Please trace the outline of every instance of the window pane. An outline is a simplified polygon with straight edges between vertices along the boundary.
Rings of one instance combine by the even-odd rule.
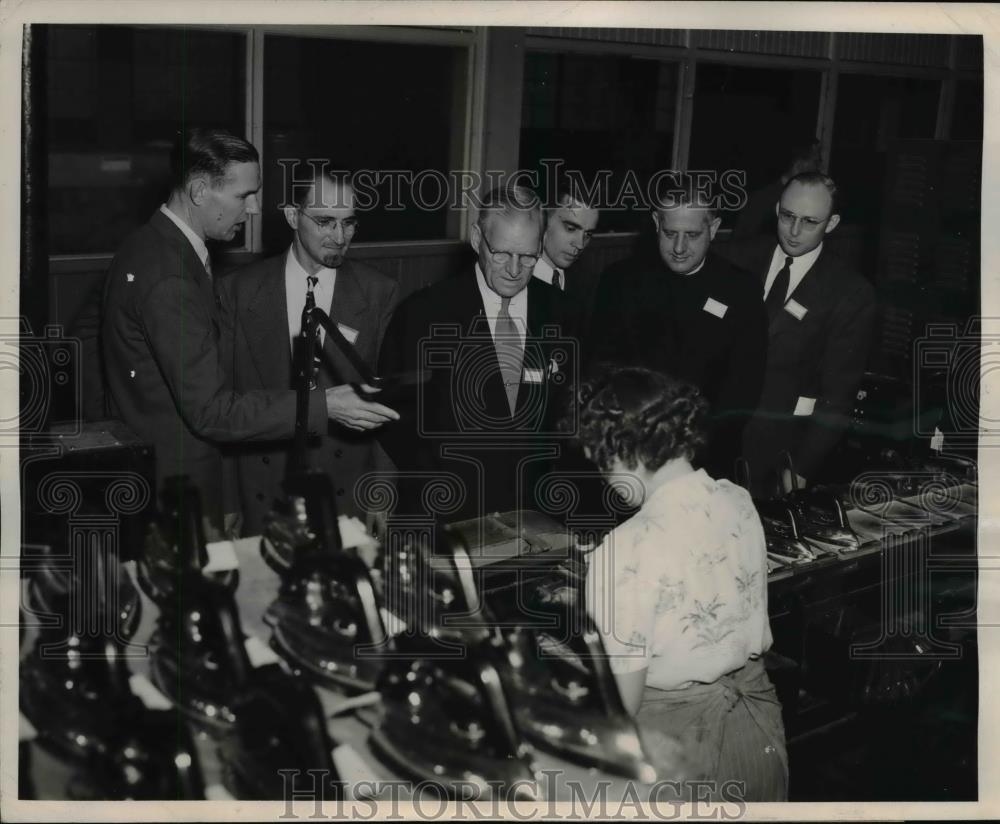
[[[458,212],[448,209],[447,197],[441,197],[434,181],[463,166],[468,50],[464,47],[414,45],[299,37],[267,36],[264,51],[264,192],[263,239],[266,252],[277,252],[290,241],[290,231],[278,207],[285,197],[282,160],[330,159],[338,169],[382,173],[398,169],[412,174],[430,170],[420,194],[407,185],[398,186],[398,209],[386,208],[393,188],[385,177],[376,187],[378,204],[362,213],[358,242],[428,240],[458,237]],[[297,177],[305,176],[308,167],[300,166]]]
[[[847,74],[841,74],[839,78],[830,163],[830,171],[842,193],[842,216],[845,221],[877,228],[881,205],[880,198],[871,196],[873,192],[881,192],[884,184],[886,154],[892,142],[899,138],[934,139],[940,89],[940,80],[924,78],[908,78]]]
[[[543,196],[548,197],[544,159],[562,159],[565,164],[559,171],[577,170],[589,184],[601,169],[610,171],[608,192],[619,192],[626,183],[626,174],[631,170],[641,187],[656,170],[671,168],[678,75],[678,64],[619,56],[600,56],[528,52],[525,61],[524,86],[519,168],[537,171]],[[634,231],[641,216],[623,211],[602,212],[600,230]]]
[[[56,254],[113,252],[131,231],[145,222],[169,192],[169,148],[181,123],[225,128],[236,134],[245,134],[245,38],[238,34],[159,28],[57,25],[48,27],[48,196],[50,252]],[[241,246],[241,237],[232,243]]]
[[[960,78],[956,84],[951,137],[955,139],[966,140],[983,140],[984,92],[984,85],[982,75],[975,78]]]
[[[816,137],[821,74],[817,71],[777,69],[715,64],[699,62],[697,66],[692,129],[688,166],[689,170],[712,170],[721,173],[727,170],[740,170],[746,173],[748,193],[766,192],[788,167],[794,152]],[[735,215],[723,215],[723,226],[733,227]]]

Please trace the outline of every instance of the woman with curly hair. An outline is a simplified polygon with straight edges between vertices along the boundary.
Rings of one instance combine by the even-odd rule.
[[[725,480],[717,481],[691,463],[704,441],[705,402],[696,388],[647,369],[613,367],[584,384],[579,391],[578,435],[584,450],[618,492],[639,509],[634,516],[613,530],[591,556],[586,589],[587,607],[601,632],[624,704],[642,729],[663,733],[679,742],[697,777],[709,781],[732,801],[741,790],[729,782],[742,782],[745,801],[775,801],[787,799],[787,756],[780,705],[760,658],[772,643],[767,611],[766,548],[762,525],[747,491]]]

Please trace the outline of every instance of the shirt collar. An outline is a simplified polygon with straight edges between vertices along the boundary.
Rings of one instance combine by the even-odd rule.
[[[301,265],[294,253],[294,248],[290,246],[287,254],[286,269],[286,277],[290,278],[293,282],[305,284],[306,280],[310,275]],[[324,267],[318,270],[313,276],[317,277],[319,284],[325,284],[332,281],[335,278],[337,270]]]
[[[488,287],[479,262],[475,267],[477,282],[487,316],[495,317],[499,312],[502,304],[502,297]],[[523,318],[526,318],[527,296],[528,290],[526,286],[522,291],[510,299],[508,309],[509,315]]]
[[[533,276],[551,285],[553,281],[554,267],[542,255],[538,260],[533,270]]]
[[[165,203],[160,206],[160,211],[174,223],[188,239],[202,263],[206,266],[209,256],[208,249],[203,239],[197,235],[192,228],[177,215],[170,210]]]
[[[792,259],[791,269],[805,273],[813,266],[821,254],[823,246],[823,241],[816,248],[800,256],[794,257]],[[787,256],[779,244],[776,245],[774,254],[772,261],[779,258],[783,263],[783,259]]]
[[[681,276],[683,277],[689,277],[698,273],[705,265],[707,258],[707,254],[705,259],[703,258],[702,262],[694,269],[689,272]]]

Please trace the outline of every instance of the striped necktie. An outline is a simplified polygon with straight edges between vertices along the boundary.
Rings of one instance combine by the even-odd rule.
[[[520,336],[514,321],[509,313],[510,298],[503,297],[497,319],[495,337],[495,348],[508,400],[511,416],[515,412],[520,381],[522,360],[523,355]]]
[[[317,386],[317,381],[321,366],[321,359],[320,355],[322,342],[322,327],[317,324],[316,329],[316,343],[314,352],[312,377],[310,383],[310,389],[315,389]],[[307,291],[306,295],[305,308],[313,310],[316,306],[314,290],[318,282],[318,277],[314,276],[307,276]]]
[[[563,288],[562,273],[560,269],[554,269],[552,282],[554,286],[558,289],[562,290]]]

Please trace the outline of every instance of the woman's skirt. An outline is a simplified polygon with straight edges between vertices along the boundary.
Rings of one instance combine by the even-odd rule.
[[[757,659],[709,684],[696,684],[682,689],[666,691],[647,686],[636,719],[641,731],[662,733],[679,743],[681,751],[693,774],[703,784],[686,786],[684,796],[714,800],[758,802],[787,800],[788,773],[787,754],[780,704],[762,661]]]

